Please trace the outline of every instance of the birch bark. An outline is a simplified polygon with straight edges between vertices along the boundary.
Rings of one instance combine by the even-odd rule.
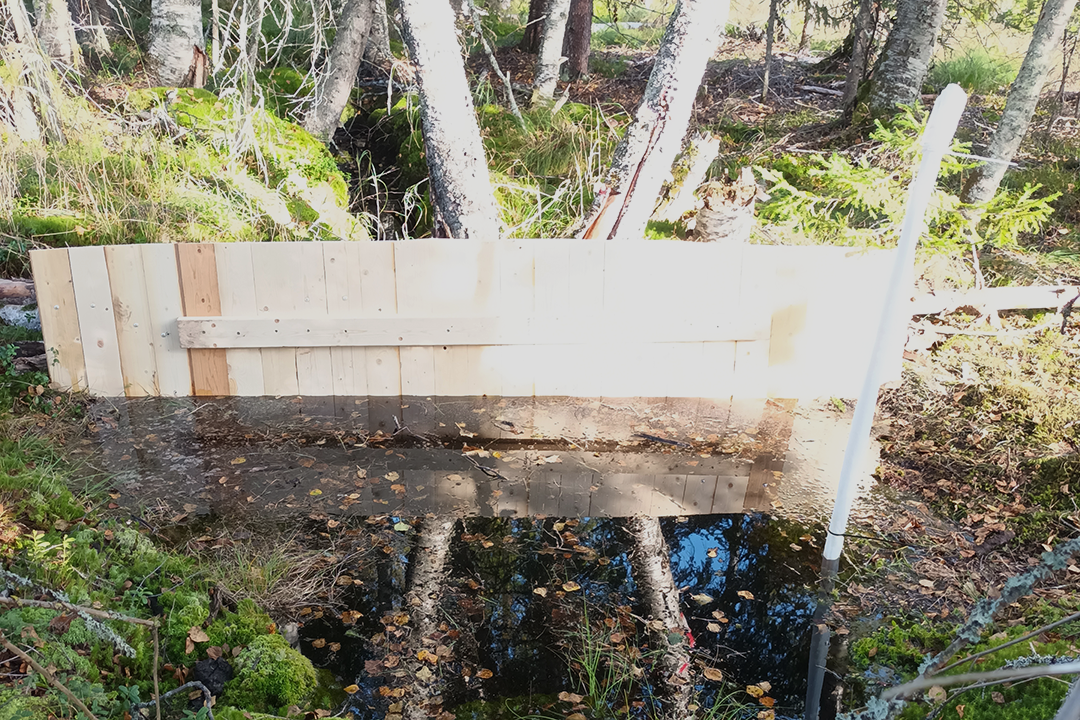
[[[1060,44],[1067,24],[1076,5],[1076,0],[1046,0],[1035,27],[1028,49],[1017,76],[1009,91],[1003,113],[985,155],[1002,162],[984,163],[976,167],[965,183],[961,197],[963,202],[973,205],[987,203],[996,193],[1007,168],[1025,135],[1038,103],[1042,88],[1054,58],[1055,51]]]
[[[946,0],[897,0],[896,19],[884,46],[880,60],[871,80],[869,99],[871,114],[879,115],[892,113],[899,105],[911,105],[921,97],[923,83],[927,75],[937,39],[945,17]]]
[[[548,11],[544,24],[543,36],[536,66],[531,104],[533,108],[552,101],[560,73],[560,69],[564,59],[561,55],[571,0],[548,0]]]
[[[419,90],[426,159],[429,170],[430,193],[436,210],[435,236],[460,238],[497,239],[499,235],[498,210],[490,180],[480,133],[466,76],[459,43],[449,36],[455,26],[455,17],[448,0],[400,0],[404,40],[415,66]]]
[[[340,122],[340,118],[352,90],[368,39],[369,30],[372,24],[372,0],[347,0],[338,19],[336,35],[325,65],[316,80],[313,96],[315,102],[304,118],[304,126],[307,131],[325,142],[329,142]]]
[[[151,6],[150,43],[149,52],[157,82],[165,87],[181,85],[188,76],[196,55],[195,48],[202,45],[202,10],[200,0],[153,0]]]

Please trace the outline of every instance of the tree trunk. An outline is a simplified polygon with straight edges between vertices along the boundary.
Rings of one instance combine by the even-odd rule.
[[[386,0],[371,0],[371,24],[363,57],[365,61],[377,65],[381,65],[388,60],[392,59],[392,53],[389,42],[389,23]]]
[[[566,29],[570,0],[548,0],[548,13],[545,19],[543,37],[535,71],[531,104],[534,109],[542,104],[550,103],[553,99],[563,60],[561,53]]]
[[[997,191],[1006,169],[1016,152],[1026,132],[1037,105],[1053,56],[1075,7],[1077,0],[1046,0],[1033,32],[1029,47],[1016,78],[1009,91],[1003,113],[985,154],[1001,162],[984,163],[976,167],[966,181],[961,197],[963,202],[978,206],[991,200]]]
[[[711,134],[699,134],[691,139],[675,164],[673,181],[666,189],[664,196],[654,212],[653,219],[662,222],[677,222],[687,213],[694,209],[696,189],[702,184],[709,169],[719,152],[721,144],[720,138]]]
[[[886,41],[880,60],[871,80],[869,99],[871,113],[875,115],[891,114],[898,106],[914,104],[921,96],[923,83],[928,72],[935,45],[945,17],[946,0],[898,0],[894,24]]]
[[[593,15],[593,0],[571,0],[570,9],[563,46],[563,55],[567,57],[567,70],[570,80],[580,79],[589,75],[589,61],[591,50],[591,31]]]
[[[111,15],[107,3],[100,0],[72,0],[69,5],[74,17],[76,25],[76,36],[81,44],[90,48],[100,55],[108,56],[112,54],[110,42],[106,30],[109,23],[108,19]]]
[[[866,69],[872,29],[874,22],[873,0],[860,0],[857,13],[852,27],[853,43],[846,78],[842,106],[846,115],[850,118],[855,102],[859,86],[863,80]]]
[[[429,170],[430,193],[437,212],[434,235],[460,238],[495,239],[499,236],[498,209],[490,182],[483,146],[459,45],[454,36],[455,18],[447,0],[401,0],[402,29],[405,42],[415,67],[418,84],[426,158]]]
[[[676,4],[657,55],[644,97],[633,122],[616,148],[606,186],[598,195],[597,203],[583,233],[585,238],[624,239],[641,239],[661,188],[681,147],[701,78],[726,23],[728,0],[679,0]]]
[[[807,0],[804,10],[803,24],[801,29],[800,40],[798,50],[801,53],[806,51],[811,41],[814,27],[814,17],[813,13],[814,5],[812,0]]]
[[[635,517],[627,520],[625,527],[633,540],[634,548],[630,556],[632,576],[640,591],[640,598],[652,619],[663,623],[663,631],[650,631],[650,645],[658,655],[653,664],[653,673],[658,697],[664,702],[665,707],[659,718],[691,718],[689,704],[694,685],[686,677],[690,662],[689,628],[680,607],[679,592],[672,576],[669,553],[658,519],[654,517]]]
[[[202,48],[202,13],[200,0],[153,0],[151,6],[150,43],[149,51],[157,84],[165,86],[182,86],[190,75],[193,64],[197,61],[196,48]]]
[[[0,279],[0,301],[18,300],[28,302],[32,302],[36,297],[33,281],[25,280],[18,280]]]
[[[770,0],[770,10],[767,23],[766,36],[766,48],[764,62],[764,67],[763,84],[761,96],[761,102],[767,102],[770,80],[770,75],[774,41],[779,10],[780,0]]]
[[[259,64],[259,56],[262,43],[262,24],[266,9],[264,0],[244,0],[240,22],[240,40],[239,45],[243,50],[243,57],[238,61],[241,66],[241,85],[242,99],[244,109],[250,107],[254,93],[256,81],[255,77]]]
[[[522,51],[534,54],[539,52],[543,32],[544,20],[549,0],[530,0],[529,5],[528,21],[519,48]]]
[[[314,90],[314,103],[304,118],[304,127],[308,132],[326,142],[331,141],[355,82],[360,63],[368,40],[368,33],[372,23],[372,0],[347,0],[338,19],[336,35],[325,65],[317,77]]]
[[[76,37],[71,13],[66,0],[43,0],[37,4],[38,13],[36,31],[43,50],[52,60],[66,67],[77,69],[81,66],[81,55]]]

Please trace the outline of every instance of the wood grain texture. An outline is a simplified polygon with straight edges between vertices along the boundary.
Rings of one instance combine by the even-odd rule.
[[[123,372],[121,368],[116,327],[112,306],[112,296],[103,247],[83,247],[68,249],[71,266],[71,274],[79,318],[80,334],[86,366],[87,387],[90,392],[96,395],[112,397],[125,395]]]
[[[138,245],[147,286],[147,297],[152,347],[156,371],[156,386],[159,395],[169,397],[189,396],[192,391],[191,367],[186,350],[180,346],[177,318],[183,314],[183,306],[175,248],[168,244]]]
[[[143,268],[141,248],[129,245],[105,246],[104,251],[111,290],[114,316],[125,394],[129,397],[156,396],[159,392],[147,284]]]
[[[31,250],[30,257],[36,288],[49,372],[51,380],[59,389],[77,391],[86,390],[86,370],[83,352],[69,256],[65,249]]]
[[[183,308],[186,316],[194,313],[205,316],[220,316],[221,312],[214,244],[179,243],[175,247]],[[192,381],[192,393],[196,396],[225,396],[230,394],[226,351],[222,349],[194,349],[188,351]]]
[[[215,252],[221,312],[224,317],[253,316],[257,313],[254,270],[252,264],[251,243],[224,243],[215,246]],[[261,396],[265,394],[263,372],[262,351],[256,348],[234,348],[226,350],[226,356],[230,394],[241,396]]]

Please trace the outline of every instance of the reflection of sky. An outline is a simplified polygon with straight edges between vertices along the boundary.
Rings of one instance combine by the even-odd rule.
[[[573,552],[574,544],[554,530],[554,520],[468,518],[453,540],[443,615],[462,634],[455,644],[455,661],[443,671],[456,687],[447,687],[447,703],[558,693],[561,689],[578,690],[566,666],[566,650],[558,645],[587,621],[594,632],[622,606],[641,617],[649,612],[639,602],[628,556],[632,550],[620,519],[585,520],[564,530],[596,553]],[[771,696],[778,700],[778,716],[793,715],[803,706],[806,670],[818,550],[798,538],[807,530],[783,521],[741,516],[693,516],[686,521],[662,520],[676,586],[682,588],[682,607],[695,637],[697,658],[721,669],[737,687],[766,680],[772,684]],[[395,551],[389,557],[379,552],[354,575],[366,580],[356,598],[365,613],[363,637],[381,628],[376,619],[401,601],[407,557],[398,553],[408,550],[411,540],[406,533],[392,534]],[[387,679],[363,677],[363,659],[380,656],[370,648],[350,647],[351,661],[342,664],[355,672],[365,698],[380,711],[359,713],[363,717],[376,717],[386,703],[373,697],[373,690]],[[457,671],[459,661],[493,670],[494,679],[464,688]],[[718,634],[707,631],[713,611],[722,611],[729,621]],[[700,685],[698,703],[709,708],[716,690],[710,683]],[[568,580],[581,586],[560,599],[555,596]],[[714,598],[702,606],[690,597],[701,593]],[[739,590],[752,592],[754,600],[738,597]],[[546,598],[534,593],[536,588],[547,589]],[[461,534],[476,536],[472,541],[461,541]],[[707,557],[709,549],[716,548],[716,558]]]
[[[676,586],[683,588],[682,605],[701,655],[711,659],[739,686],[765,681],[772,683],[771,695],[789,712],[798,710],[803,705],[810,636],[809,629],[814,606],[812,586],[816,579],[817,550],[799,539],[807,530],[790,523],[761,516],[693,516],[685,522],[664,521],[664,529],[671,553],[672,571]],[[721,633],[709,632],[706,624],[717,621],[712,612],[721,611],[730,622],[721,624]],[[690,596],[704,594],[714,598],[702,605]],[[754,600],[738,596],[738,591],[749,591]],[[716,558],[710,558],[707,551],[716,548]],[[793,543],[802,546],[802,551],[790,548]]]

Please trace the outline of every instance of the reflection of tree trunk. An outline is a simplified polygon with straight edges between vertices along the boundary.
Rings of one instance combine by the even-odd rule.
[[[593,4],[593,0],[571,0],[570,11],[563,44],[563,54],[568,58],[566,67],[569,78],[573,81],[589,75],[589,62],[591,47],[591,32]]]
[[[432,666],[424,660],[418,659],[418,653],[426,648],[424,640],[436,633],[439,625],[439,609],[446,580],[446,572],[452,536],[457,522],[454,518],[437,517],[424,519],[420,524],[417,544],[411,563],[411,572],[405,597],[413,628],[409,641],[409,660],[415,680],[404,713],[405,720],[423,720],[440,714],[440,708],[431,706],[440,694],[439,672],[432,672]]]
[[[826,673],[826,664],[829,650],[830,632],[824,618],[832,603],[832,594],[838,570],[838,560],[822,560],[819,596],[811,624],[812,633],[805,708],[805,720],[818,720],[820,704]]]
[[[690,657],[690,651],[687,636],[689,629],[680,609],[679,594],[672,575],[669,553],[658,519],[653,517],[635,517],[626,521],[626,528],[634,544],[630,559],[633,577],[640,590],[640,595],[653,621],[658,621],[664,626],[661,631],[650,630],[650,642],[658,655],[654,668],[654,678],[659,696],[665,703],[665,710],[660,717],[676,719],[690,717],[689,705],[693,684],[687,679]]]

